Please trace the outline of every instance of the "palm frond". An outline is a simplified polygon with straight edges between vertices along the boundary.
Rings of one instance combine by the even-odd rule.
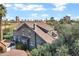
[[[7,11],[5,6],[2,4],[0,4],[0,16],[6,16]]]

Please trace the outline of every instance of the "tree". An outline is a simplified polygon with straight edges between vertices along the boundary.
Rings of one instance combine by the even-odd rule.
[[[60,25],[57,27],[56,28],[59,33],[60,36],[61,34],[63,38],[62,41],[63,44],[60,45],[64,45],[65,44],[69,50],[68,53],[68,55],[72,55],[77,56],[79,55],[79,25],[76,23],[71,25],[67,24],[69,25],[64,24]],[[55,51],[56,54],[54,55],[64,55],[61,51],[61,50],[64,51],[66,51],[61,49],[63,48],[58,46],[59,48],[57,50],[57,54]],[[57,42],[61,41],[59,40],[62,38],[58,39],[59,41]],[[65,47],[65,49],[66,49],[66,48]],[[61,52],[61,53],[60,54],[60,52]]]
[[[3,18],[6,14],[6,9],[4,5],[2,4],[0,4],[0,40],[3,39],[3,35],[2,28],[2,16]]]
[[[60,24],[63,24],[65,22],[63,21],[65,20],[61,19],[59,20]]]
[[[27,48],[27,45],[20,42],[21,43],[16,43],[15,47],[16,45],[16,49],[25,50],[26,52]]]
[[[51,56],[50,45],[49,44],[45,44],[41,46],[38,46],[35,50],[34,48],[31,52],[33,56]]]
[[[54,20],[54,17],[51,17],[50,20]]]
[[[32,55],[35,56],[39,56],[39,54],[37,49],[33,49],[31,52]]]
[[[55,27],[55,29],[58,33],[59,37],[56,41],[49,45],[49,44],[38,47],[37,49],[33,49],[32,51],[32,55],[41,56],[51,55],[54,56],[69,56],[67,55],[75,56],[79,56],[79,24],[75,22],[73,23],[75,24],[63,24],[59,23],[57,24],[56,22]],[[52,21],[51,23],[53,23]]]
[[[72,35],[73,39],[72,37],[73,43],[71,45],[73,46],[70,46],[69,51],[70,54],[74,56],[79,56],[79,26],[78,25],[74,25],[76,26],[73,26]]]
[[[51,25],[51,26],[59,23],[53,18],[55,17],[51,17],[48,21],[47,19],[47,24]]]
[[[79,56],[79,40],[75,40],[75,43],[73,43],[69,50],[70,55],[75,56]]]
[[[65,56],[69,55],[68,51],[69,52],[68,46],[67,48],[67,45],[61,45],[63,46],[59,47],[56,49],[56,53],[53,55],[60,56]]]
[[[56,21],[55,20],[54,17],[51,17],[49,21],[52,22]]]

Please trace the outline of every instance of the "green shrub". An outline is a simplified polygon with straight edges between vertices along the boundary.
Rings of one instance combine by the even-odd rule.
[[[16,49],[26,50],[25,51],[27,50],[27,45],[25,44],[20,43],[16,43]]]

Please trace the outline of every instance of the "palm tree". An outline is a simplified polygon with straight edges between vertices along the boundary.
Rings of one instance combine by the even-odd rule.
[[[2,16],[3,18],[6,14],[6,7],[2,4],[0,4],[0,42],[3,38],[3,34],[2,27]]]

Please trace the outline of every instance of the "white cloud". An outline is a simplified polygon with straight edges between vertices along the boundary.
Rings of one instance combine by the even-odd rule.
[[[79,16],[76,16],[77,19],[79,19]]]
[[[35,13],[30,16],[34,17],[38,17],[36,16],[39,14]]]
[[[25,10],[30,10],[37,11],[46,10],[43,6],[43,5],[31,4],[25,4],[27,5],[23,4],[14,4],[14,8],[16,9]]]
[[[52,9],[55,11],[64,11],[65,7],[66,9],[66,4],[68,3],[54,3],[53,5],[56,7]]]
[[[5,7],[12,7],[12,4],[5,4],[4,3]]]
[[[42,14],[41,17],[48,17],[50,15],[46,14]]]
[[[54,4],[56,7],[66,5],[68,3],[54,3]]]
[[[55,20],[59,20],[59,18],[55,17],[54,18]]]
[[[79,16],[72,16],[71,19],[77,20],[78,18],[79,20]]]
[[[14,9],[18,10],[19,9],[23,10],[25,6],[23,5],[25,4],[14,4]]]
[[[67,16],[73,16],[71,14],[67,14]]]
[[[66,6],[60,6],[62,7],[57,7],[52,10],[59,11],[63,11],[65,7]]]
[[[13,17],[9,16],[7,16],[6,19],[10,20],[15,19]]]
[[[64,4],[64,2],[73,3],[79,3],[79,0],[18,0],[20,1],[16,0],[0,0],[0,3],[58,3],[59,1],[59,3],[63,2]]]
[[[44,10],[46,9],[42,6],[44,5],[27,5],[27,9],[30,10],[38,11],[43,10]]]

